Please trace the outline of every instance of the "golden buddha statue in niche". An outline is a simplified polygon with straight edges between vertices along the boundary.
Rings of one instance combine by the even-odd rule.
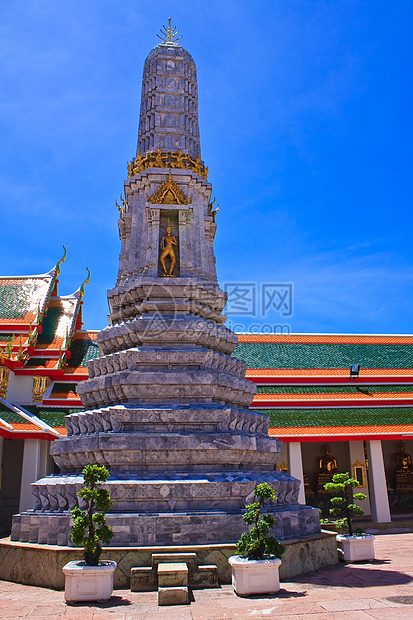
[[[333,473],[337,471],[337,462],[335,458],[330,453],[330,447],[327,443],[324,447],[324,456],[321,457],[319,461],[319,466],[320,472],[325,473]]]
[[[176,257],[174,247],[178,245],[176,238],[172,234],[172,228],[169,223],[166,229],[167,235],[161,238],[160,246],[162,251],[160,256],[160,260],[164,273],[165,277],[176,277],[173,275],[173,271],[176,264]],[[165,263],[165,258],[169,256],[171,263],[168,274]]]
[[[403,441],[400,441],[399,446],[399,451],[396,455],[396,472],[402,472],[413,471],[413,466],[411,457],[406,451],[405,445]]]
[[[411,456],[406,452],[406,448],[404,442],[400,440],[399,447],[399,451],[395,454],[396,468],[396,493],[413,493],[413,465]]]
[[[325,444],[324,449],[324,455],[320,457],[318,461],[319,467],[319,471],[317,479],[317,496],[323,496],[328,495],[328,491],[325,491],[324,486],[327,482],[331,482],[334,474],[338,472],[337,460],[331,453],[329,444]]]

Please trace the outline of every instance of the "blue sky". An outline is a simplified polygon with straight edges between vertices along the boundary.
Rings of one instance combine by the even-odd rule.
[[[413,288],[412,210],[412,41],[413,1],[352,0],[181,1],[33,0],[2,0],[0,6],[0,181],[2,275],[47,272],[61,256],[64,243],[69,254],[62,268],[60,294],[70,294],[83,282],[88,266],[93,274],[85,296],[85,328],[103,328],[107,322],[106,290],[115,284],[120,247],[115,201],[123,190],[127,162],[135,155],[143,62],[158,41],[156,34],[170,15],[184,37],[181,43],[195,59],[198,70],[201,150],[220,207],[215,248],[220,283],[242,283],[293,283],[293,316],[283,317],[274,308],[264,317],[230,316],[231,323],[246,329],[256,325],[288,325],[293,332],[412,333]]]

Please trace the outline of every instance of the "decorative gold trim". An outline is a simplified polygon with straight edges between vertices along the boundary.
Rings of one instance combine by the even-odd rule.
[[[177,152],[169,152],[163,153],[159,146],[156,152],[152,151],[147,153],[144,158],[139,150],[137,156],[128,165],[128,178],[140,173],[143,171],[153,167],[184,169],[188,169],[194,172],[200,176],[205,180],[207,180],[209,170],[201,160],[199,153],[195,160],[188,154],[184,154],[180,148]]]
[[[116,199],[116,205],[119,211],[120,220],[121,219],[123,219],[123,217],[127,212],[128,214],[128,209],[129,209],[127,201],[124,199],[122,194],[120,195],[120,199],[121,201],[123,206],[120,206]]]
[[[161,184],[150,197],[146,194],[147,201],[152,204],[168,204],[187,205],[189,201],[187,197],[183,191],[172,178],[171,171],[170,169],[168,179]]]
[[[9,378],[10,369],[4,366],[0,366],[0,398],[6,399],[7,395]]]
[[[277,467],[278,471],[288,472],[288,466],[286,462],[284,461]]]
[[[49,387],[50,381],[49,377],[39,376],[33,376],[33,402],[42,402],[44,394]]]
[[[366,479],[366,475],[365,464],[364,464],[357,460],[356,462],[352,464],[353,476],[353,478],[357,480],[360,484],[361,489],[362,488],[367,486]]]

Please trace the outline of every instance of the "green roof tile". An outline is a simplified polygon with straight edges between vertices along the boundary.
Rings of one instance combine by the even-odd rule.
[[[283,369],[349,368],[351,364],[360,364],[362,370],[368,368],[374,369],[385,368],[397,369],[406,368],[413,368],[413,345],[377,344],[283,343],[274,343],[256,342],[254,343],[239,343],[233,355],[237,358],[246,362],[249,368],[262,369],[268,369],[272,368]]]
[[[70,347],[71,355],[69,362],[70,367],[87,367],[87,362],[100,356],[99,348],[96,340],[94,340],[87,338],[89,339],[74,339]]]
[[[29,311],[32,320],[37,313],[38,305],[43,303],[52,282],[52,276],[46,275],[43,277],[38,277],[8,278],[6,277],[0,278],[0,320],[15,319],[19,320],[25,318]]]
[[[13,344],[18,344],[19,342],[19,340],[17,336],[16,338],[16,334],[10,333],[0,333],[0,340],[4,342],[10,342],[13,338],[15,339],[15,343]]]
[[[413,385],[358,385],[344,386],[338,385],[334,386],[330,385],[318,385],[314,386],[310,385],[300,386],[267,386],[257,385],[257,394],[345,394],[364,394],[367,396],[379,393],[413,393]]]
[[[11,285],[6,285],[0,286],[0,319],[22,319],[26,312],[33,288],[30,284],[25,284],[18,283]]]
[[[47,359],[45,358],[30,358],[25,365],[25,367],[46,367]]]
[[[40,333],[36,341],[40,344],[48,344],[52,343],[55,337],[56,330],[61,316],[64,312],[64,308],[59,306],[59,307],[54,306],[48,308],[47,313],[44,317],[42,321],[42,325],[43,329],[41,335]]]
[[[65,426],[64,416],[69,414],[85,410],[82,408],[60,408],[52,409],[54,408],[37,407],[33,405],[23,407],[23,408],[32,413],[51,426]],[[9,423],[26,423],[26,419],[13,412],[2,404],[0,404],[0,418]]]
[[[413,424],[413,407],[358,407],[345,407],[343,408],[313,408],[309,409],[299,408],[265,409],[258,409],[259,413],[264,413],[270,417],[270,426],[291,428],[295,427],[324,426],[357,426]]]

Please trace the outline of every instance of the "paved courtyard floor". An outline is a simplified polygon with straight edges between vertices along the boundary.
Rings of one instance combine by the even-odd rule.
[[[347,564],[341,562],[336,566],[320,570],[281,584],[281,590],[276,595],[241,598],[235,595],[230,585],[215,589],[193,591],[190,606],[157,607],[157,592],[133,593],[127,590],[116,590],[110,602],[103,604],[85,604],[65,605],[63,593],[42,588],[0,581],[0,620],[24,618],[39,620],[228,620],[250,619],[254,620],[280,618],[287,620],[299,619],[306,620],[391,620],[401,618],[413,620],[413,533],[398,534],[383,534],[376,537],[376,560],[372,562]]]

